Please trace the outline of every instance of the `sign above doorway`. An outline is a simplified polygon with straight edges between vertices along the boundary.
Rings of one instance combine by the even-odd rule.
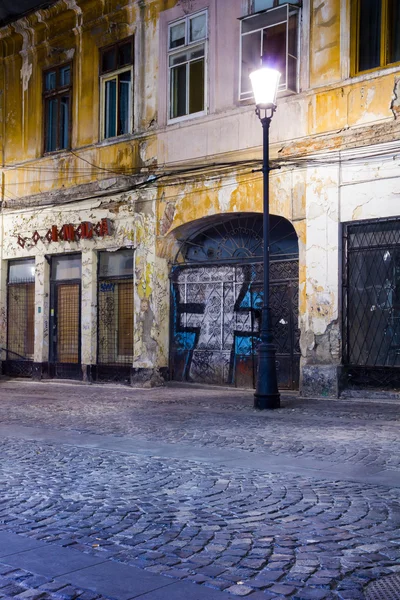
[[[78,225],[70,224],[63,224],[60,228],[56,225],[52,225],[44,235],[40,235],[36,229],[31,237],[22,237],[19,233],[17,240],[18,245],[24,248],[28,241],[32,241],[36,246],[39,241],[50,243],[64,241],[75,242],[84,239],[92,239],[95,237],[100,237],[111,236],[113,232],[112,222],[109,218],[103,218],[96,224],[87,221],[82,222]]]

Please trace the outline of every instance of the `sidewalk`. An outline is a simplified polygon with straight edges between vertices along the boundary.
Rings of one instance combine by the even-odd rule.
[[[171,600],[224,600],[232,595],[181,582],[175,582],[165,577],[147,572],[140,569],[106,560],[96,559],[66,548],[40,542],[14,534],[1,532],[0,537],[0,570],[6,583],[9,574],[9,584],[0,588],[0,593],[11,591],[9,586],[17,580],[24,581],[40,577],[47,580],[35,590],[21,586],[22,592],[14,596],[18,598],[43,598],[51,596],[51,592],[56,595],[82,596],[82,592],[93,596],[113,598],[120,600],[132,600],[137,598],[143,600],[163,600],[167,598]]]

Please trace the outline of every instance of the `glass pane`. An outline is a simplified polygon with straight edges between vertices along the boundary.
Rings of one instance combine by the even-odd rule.
[[[57,132],[58,110],[58,102],[57,98],[53,98],[46,101],[46,133],[45,148],[46,152],[50,152],[57,149]]]
[[[8,283],[19,283],[23,282],[34,281],[35,273],[35,259],[28,259],[21,261],[10,261]]]
[[[185,45],[185,21],[184,21],[170,27],[170,33],[169,48],[171,49]]]
[[[133,250],[128,249],[116,252],[101,252],[99,255],[99,278],[105,277],[124,276],[133,275]]]
[[[295,12],[290,15],[289,20],[288,43],[288,52],[291,56],[296,57],[298,56],[298,43],[297,39],[298,23],[298,14],[299,13]]]
[[[118,51],[118,67],[123,67],[123,66],[132,64],[133,60],[132,59],[132,41],[123,44],[119,46]]]
[[[389,27],[392,31],[389,31],[389,42],[388,63],[399,62],[400,60],[400,0],[389,0]]]
[[[242,20],[241,23],[242,29],[242,33],[249,33],[256,30],[261,29],[275,25],[283,21],[287,21],[287,15],[288,11],[287,6],[280,6],[282,7],[275,8],[267,12],[255,15]]]
[[[268,9],[273,7],[274,5],[274,0],[254,0],[254,12],[256,12]]]
[[[51,279],[60,281],[61,280],[66,280],[81,279],[81,255],[76,255],[64,256],[66,255],[58,257],[52,257],[51,270]]]
[[[297,59],[289,55],[288,60],[288,74],[287,89],[297,93]],[[282,81],[279,83],[282,84]]]
[[[69,95],[64,95],[66,96],[61,96],[60,101],[60,107],[61,111],[60,118],[60,149],[68,148],[69,144],[69,104],[70,100]]]
[[[176,55],[174,55],[170,56],[169,62],[170,66],[173,66],[181,64],[189,60],[189,56],[187,52]]]
[[[130,125],[130,118],[131,96],[131,72],[127,71],[129,72],[123,73],[119,76],[119,116],[118,133],[119,135],[129,133],[131,128]]]
[[[45,90],[48,91],[52,90],[56,88],[56,71],[50,71],[52,72],[47,72],[45,75]]]
[[[203,57],[205,53],[204,48],[204,46],[195,49],[190,52],[190,58],[191,60]]]
[[[105,124],[105,138],[112,137],[116,136],[116,107],[117,109],[116,100],[116,78],[105,82],[105,112],[104,116]]]
[[[359,2],[360,11],[359,32],[359,59],[358,70],[362,71],[374,68],[380,66],[381,30],[381,0],[363,0]]]
[[[66,86],[70,84],[70,80],[71,70],[70,66],[65,66],[67,67],[62,67],[60,70],[60,85],[61,87]]]
[[[187,82],[187,64],[172,68],[171,71],[171,80],[170,101],[171,103],[170,118],[175,118],[187,114],[186,100]]]
[[[242,37],[242,58],[241,81],[241,94],[249,93],[252,94],[251,82],[249,77],[250,73],[261,66],[261,32],[256,32]]]
[[[190,76],[189,83],[190,81],[189,94],[189,112],[190,114],[202,111],[204,110],[204,60],[190,62]]]
[[[286,36],[286,23],[282,24],[263,30],[263,48],[262,65],[278,70],[281,74],[280,85],[286,85],[286,57],[287,53]]]
[[[116,52],[116,48],[114,47],[109,49],[102,52],[102,59],[101,68],[102,72],[106,72],[111,70],[115,70],[117,67],[117,63],[116,59],[117,57]]]
[[[189,41],[192,42],[204,39],[207,35],[206,26],[207,24],[206,13],[204,13],[193,17],[190,20],[190,26]]]

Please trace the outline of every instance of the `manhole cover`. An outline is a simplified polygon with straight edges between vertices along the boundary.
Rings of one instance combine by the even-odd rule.
[[[384,577],[373,582],[368,585],[365,590],[365,600],[400,600],[400,575],[397,574]]]

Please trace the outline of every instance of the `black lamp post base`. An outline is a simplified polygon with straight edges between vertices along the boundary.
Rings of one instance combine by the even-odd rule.
[[[254,408],[261,410],[268,409],[276,409],[280,408],[280,393],[274,394],[270,394],[266,395],[254,393]]]
[[[254,407],[261,410],[266,409],[275,409],[280,407],[280,395],[278,390],[276,364],[275,349],[272,343],[268,342],[261,342],[258,348],[258,369],[256,385],[256,390],[254,396]],[[269,321],[269,310],[263,306],[263,310],[266,321]]]

